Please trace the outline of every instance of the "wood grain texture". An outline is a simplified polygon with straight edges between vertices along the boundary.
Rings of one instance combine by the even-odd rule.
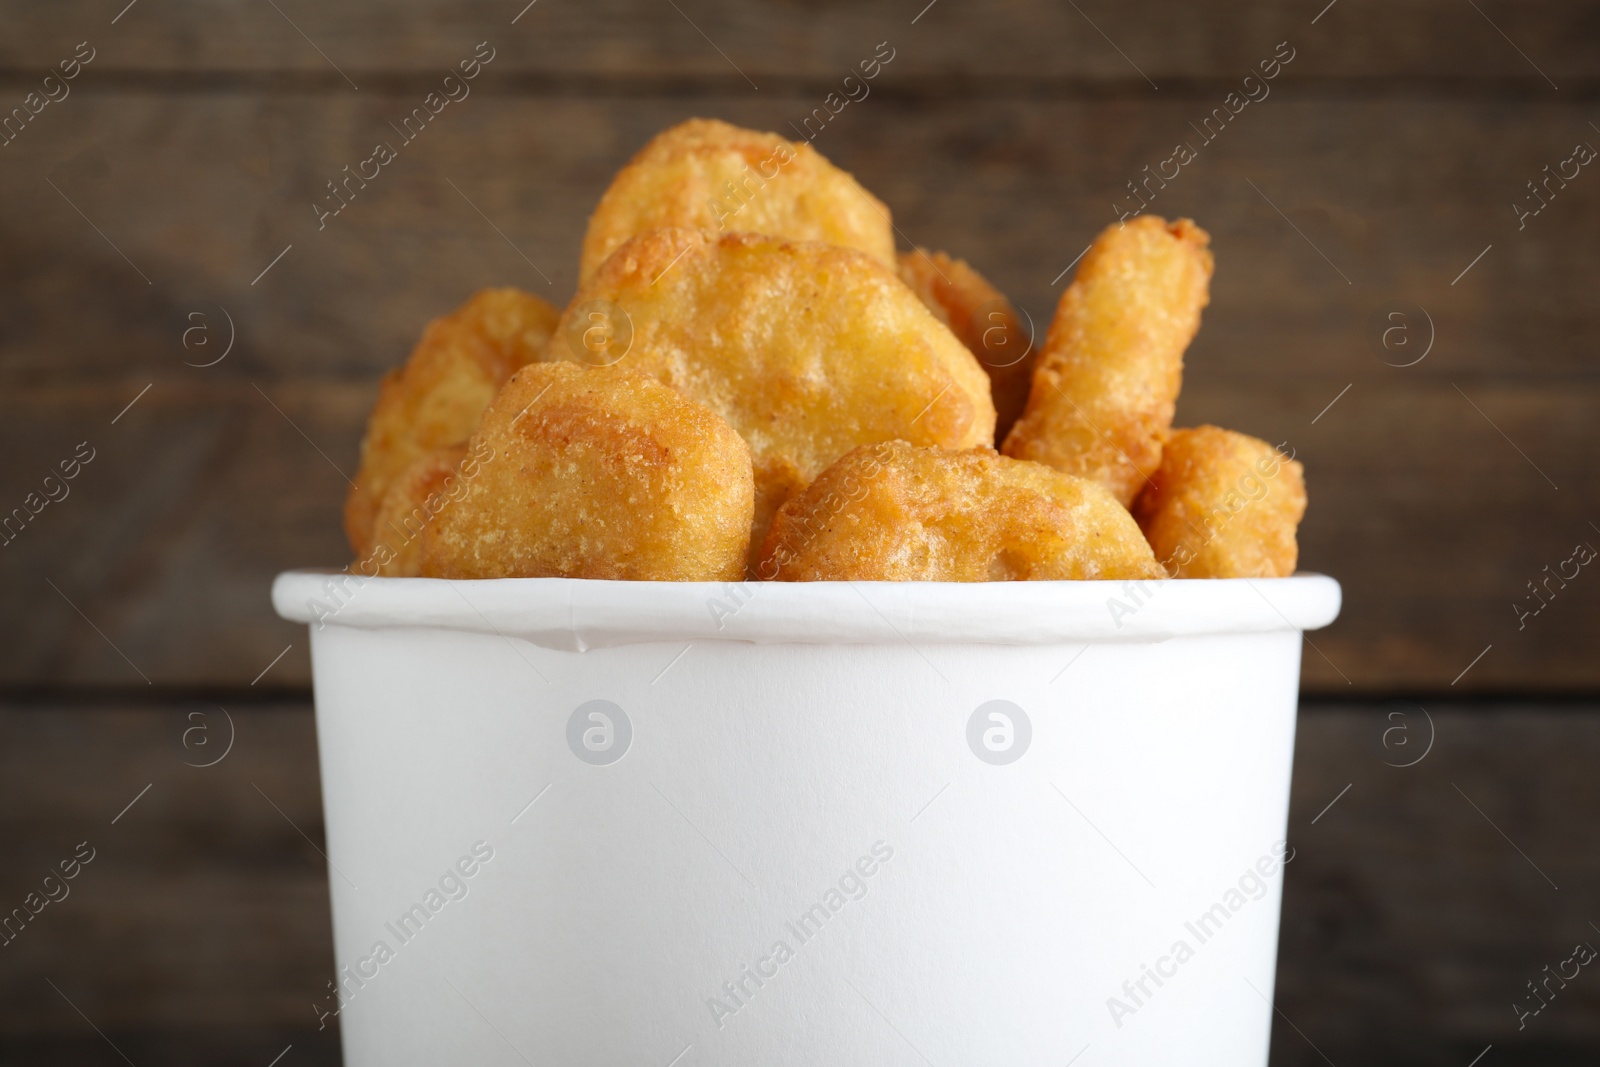
[[[402,357],[427,317],[448,310],[476,285],[516,282],[561,302],[571,293],[583,224],[612,173],[658,129],[700,113],[792,134],[818,100],[804,96],[656,101],[475,97],[449,107],[410,145],[391,128],[422,95],[81,94],[44,113],[9,146],[0,221],[7,244],[1,309],[11,324],[0,365],[5,383],[145,368],[183,373],[179,360],[206,361],[180,344],[190,311],[226,306],[240,328],[240,347],[213,375],[375,374]],[[1060,289],[1055,279],[1130,200],[1128,185],[1187,139],[1200,153],[1149,205],[1157,213],[1193,215],[1212,232],[1219,262],[1215,288],[1191,367],[1285,380],[1384,373],[1366,337],[1369,315],[1396,298],[1422,302],[1440,330],[1438,351],[1413,374],[1494,374],[1543,380],[1593,376],[1581,335],[1600,321],[1587,287],[1584,233],[1600,220],[1587,169],[1521,232],[1511,205],[1584,137],[1600,143],[1584,104],[1350,100],[1297,92],[1285,74],[1267,100],[1249,106],[1209,145],[1193,129],[1222,98],[1194,95],[1160,102],[875,100],[847,109],[813,142],[891,205],[903,242],[942,247],[968,258],[1044,326]],[[320,231],[313,204],[330,202],[326,185],[386,141],[401,155]],[[1489,244],[1497,245],[1455,285],[1450,284]],[[289,244],[293,249],[251,285]]]
[[[296,645],[262,684],[306,684],[308,666],[297,630],[271,617],[265,591],[277,569],[343,560],[337,512],[378,374],[401,359],[423,323],[483,285],[517,283],[561,302],[571,290],[583,221],[613,169],[654,131],[695,112],[781,129],[810,99],[601,100],[482,96],[454,105],[321,232],[310,207],[314,192],[414,101],[401,95],[149,93],[75,95],[9,147],[15,165],[0,174],[0,310],[4,506],[13,507],[81,440],[100,450],[72,491],[0,552],[0,572],[34,610],[0,615],[0,680],[10,684],[247,685],[286,645]],[[1524,183],[1586,135],[1583,105],[1328,98],[1292,90],[1285,75],[1272,97],[1250,106],[1155,198],[1150,210],[1195,216],[1211,231],[1219,265],[1211,304],[1189,362],[1180,423],[1211,421],[1292,445],[1307,464],[1311,496],[1301,563],[1346,583],[1345,614],[1306,651],[1306,684],[1326,692],[1444,691],[1487,645],[1457,691],[1595,691],[1595,581],[1586,573],[1521,630],[1512,604],[1595,530],[1598,377],[1586,341],[1600,326],[1586,235],[1600,225],[1600,199],[1586,170],[1519,232],[1510,204]],[[1214,100],[1196,96],[1159,102],[877,100],[846,111],[815,142],[892,204],[902,239],[969,257],[1044,327],[1071,263],[1145,164],[1161,160]],[[1373,343],[1372,318],[1411,302],[1423,308],[1437,334],[1429,356],[1411,368]],[[238,330],[233,352],[210,368],[226,339],[225,314]],[[113,426],[110,420],[148,384],[153,388]]]
[[[442,72],[481,39],[503,47],[496,71],[565,79],[588,76],[658,85],[711,80],[770,89],[796,79],[840,79],[882,39],[903,50],[894,74],[931,88],[1060,79],[1078,83],[1118,83],[1147,92],[1168,79],[1241,78],[1274,43],[1286,39],[1318,45],[1305,73],[1343,78],[1439,78],[1526,83],[1549,89],[1545,75],[1559,85],[1600,75],[1600,58],[1590,46],[1600,25],[1594,6],[1573,0],[1526,5],[1482,0],[1480,10],[1449,0],[1320,0],[1118,4],[1096,0],[1071,5],[1009,0],[981,5],[919,0],[874,3],[700,0],[675,5],[617,0],[572,4],[515,0],[409,0],[372,7],[280,0],[275,6],[238,0],[123,3],[79,0],[47,4],[7,0],[0,13],[10,31],[0,43],[0,68],[42,70],[86,37],[105,49],[97,69],[183,73],[210,71],[308,74],[349,91],[375,72]]]
[[[1422,757],[1431,729],[1418,704],[1398,702],[1371,706],[1324,705],[1301,713],[1289,834],[1298,856],[1287,868],[1272,1062],[1274,1066],[1337,1063],[1463,1067],[1492,1043],[1494,1063],[1536,1065],[1591,1063],[1600,1044],[1600,982],[1574,981],[1520,1030],[1512,1002],[1538,1006],[1525,985],[1569,957],[1579,941],[1600,946],[1595,900],[1600,883],[1592,815],[1600,806],[1600,783],[1592,772],[1600,753],[1600,709],[1591,703],[1548,707],[1512,704],[1458,710],[1431,702],[1433,750],[1413,767],[1396,767]]]
[[[137,708],[94,708],[7,704],[0,714],[0,780],[5,802],[0,811],[7,856],[0,883],[7,914],[83,841],[95,850],[61,901],[49,904],[2,949],[6,965],[0,971],[0,1031],[8,1041],[44,1034],[84,1037],[84,1021],[44,979],[54,982],[89,1020],[106,1032],[300,1028],[317,1019],[310,1005],[333,974],[326,868],[322,856],[321,807],[312,719],[305,705],[230,707],[236,735],[230,752],[213,767],[195,767],[220,757],[228,735],[227,718],[216,704],[195,702]]]
[[[8,844],[0,900],[17,903],[44,871],[86,839],[98,849],[64,901],[51,905],[0,953],[0,1062],[121,1063],[44,979],[54,982],[136,1062],[265,1064],[291,1041],[296,1062],[338,1062],[330,1031],[317,1034],[311,1006],[332,971],[326,884],[312,719],[306,703],[233,705],[238,737],[230,754],[213,768],[184,766],[213,757],[182,745],[184,731],[198,724],[223,735],[217,708],[203,703],[67,704],[7,702],[0,708],[0,830]],[[1591,939],[1600,866],[1586,814],[1600,806],[1600,705],[1430,705],[1433,746],[1415,767],[1430,738],[1428,722],[1414,703],[1317,703],[1301,709],[1289,833],[1297,858],[1287,867],[1273,1059],[1275,1067],[1323,1063],[1306,1038],[1336,1063],[1461,1067],[1491,1042],[1497,1063],[1534,1067],[1588,1063],[1600,1041],[1600,983],[1575,982],[1519,1033],[1511,1004],[1544,966],[1566,958],[1577,940]],[[151,789],[116,822],[110,821],[148,783]]]

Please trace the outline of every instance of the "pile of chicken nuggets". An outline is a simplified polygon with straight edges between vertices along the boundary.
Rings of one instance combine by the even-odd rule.
[[[616,177],[587,224],[577,293],[564,311],[517,289],[486,290],[427,327],[408,361],[383,380],[344,513],[361,574],[455,578],[550,577],[672,581],[960,581],[1268,577],[1292,575],[1306,499],[1301,466],[1264,441],[1218,427],[1172,428],[1185,351],[1198,329],[1214,267],[1206,233],[1192,222],[1144,216],[1105,229],[1082,258],[1041,346],[1034,346],[1011,303],[963,260],[919,249],[897,254],[888,207],[805,143],[699,118],[659,133]]]

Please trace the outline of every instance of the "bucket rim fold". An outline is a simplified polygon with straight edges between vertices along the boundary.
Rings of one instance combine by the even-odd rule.
[[[1272,578],[956,583],[928,582],[646,582],[559,578],[452,580],[425,578],[366,578],[330,568],[284,571],[273,581],[272,601],[279,616],[320,629],[336,626],[368,630],[424,628],[517,637],[547,648],[574,651],[641,643],[704,640],[754,643],[1035,645],[1111,641],[1148,641],[1190,635],[1312,630],[1328,625],[1342,604],[1339,582],[1318,573]]]

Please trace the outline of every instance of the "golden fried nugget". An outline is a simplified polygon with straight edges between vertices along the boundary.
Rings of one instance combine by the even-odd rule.
[[[991,443],[995,416],[987,377],[971,354],[887,267],[863,253],[841,247],[751,234],[712,236],[675,228],[642,235],[619,248],[576,295],[552,338],[545,358],[617,363],[667,383],[723,416],[748,442],[755,462],[756,504],[751,547],[758,547],[776,507],[852,447],[894,439],[955,448]]]
[[[347,537],[359,560],[370,556],[374,547],[374,520],[391,482],[424,456],[437,448],[465,443],[495,392],[517,368],[540,357],[560,313],[543,299],[511,288],[482,290],[451,314],[430,322],[405,365],[385,375],[363,439],[360,467],[346,501],[344,518]]]
[[[1161,577],[1163,572],[1129,513],[1100,485],[1032,462],[1007,459],[985,447],[961,451],[916,447],[897,441],[854,449],[781,507],[764,544],[758,577],[791,581],[982,581],[1076,579],[1137,579]]]
[[[1026,410],[1003,444],[1007,456],[1034,460],[1105,484],[1126,507],[1160,464],[1162,442],[1170,428],[1181,383],[1183,353],[1198,329],[1201,309],[1206,306],[1213,265],[1207,234],[1187,218],[1171,223],[1152,215],[1105,229],[1083,258],[1073,282],[1062,296],[1035,371]]]
[[[691,119],[657,135],[618,173],[591,216],[582,249],[579,278],[586,282],[615,249],[637,234],[668,227],[684,227],[712,233],[733,232],[763,233],[795,240],[811,240],[857,249],[893,266],[895,259],[894,237],[888,208],[807,144],[713,120]]]
[[[1158,557],[1179,578],[1279,577],[1294,574],[1297,561],[1296,531],[1307,505],[1302,465],[1257,438],[1207,425],[1173,431],[1166,444],[1160,466],[1135,503],[1134,514]]]
[[[591,369],[568,363],[525,366],[495,395],[468,447],[493,451],[476,476],[465,482],[460,498],[436,514],[421,534],[421,569],[424,576],[451,578],[549,577],[674,581],[737,580],[744,574],[753,502],[750,450],[731,427],[713,412],[649,377],[616,368]]]
[[[1003,441],[1026,404],[1036,354],[1030,330],[1026,329],[1012,304],[981,275],[963,260],[953,259],[943,252],[928,252],[920,248],[899,256],[899,274],[935,315],[970,349],[989,377],[997,417],[995,441]]]
[[[372,553],[358,564],[362,573],[393,577],[414,577],[420,575],[420,536],[424,528],[440,513],[461,497],[466,483],[481,469],[482,448],[478,457],[471,456],[464,444],[446,447],[427,453],[392,481],[376,513]]]

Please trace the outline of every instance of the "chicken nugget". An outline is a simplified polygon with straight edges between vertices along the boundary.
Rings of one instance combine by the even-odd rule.
[[[616,368],[591,369],[568,363],[525,366],[495,396],[470,442],[468,451],[492,453],[463,485],[460,498],[439,511],[421,531],[421,569],[423,576],[450,578],[551,577],[671,581],[735,581],[744,575],[753,502],[750,451],[732,427],[710,410],[649,377]]]
[[[976,359],[900,280],[893,269],[854,249],[753,234],[710,235],[674,228],[642,235],[619,248],[574,298],[551,341],[545,358],[617,363],[671,385],[724,417],[749,443],[755,464],[756,500],[751,546],[758,547],[776,507],[844,453],[859,445],[902,438],[916,444],[958,448],[991,443],[995,417],[987,379]]]
[[[1003,441],[1026,404],[1036,353],[1031,328],[1025,328],[1012,303],[964,260],[953,259],[943,252],[928,252],[920,248],[899,256],[900,276],[935,314],[972,352],[989,377],[997,417],[995,441]]]
[[[1298,557],[1296,531],[1307,505],[1302,466],[1262,440],[1210,425],[1173,431],[1164,448],[1161,464],[1135,503],[1133,512],[1155,552],[1171,573],[1181,578],[1279,577],[1294,574]]]
[[[1160,464],[1162,443],[1170,428],[1181,383],[1183,353],[1198,329],[1213,268],[1208,235],[1187,218],[1171,223],[1152,215],[1106,228],[1084,256],[1073,281],[1060,300],[1036,368],[1026,409],[1004,442],[1005,455],[1040,461],[1057,469],[1099,481],[1127,506]]]
[[[420,575],[420,534],[433,518],[462,495],[465,482],[482,466],[475,460],[470,460],[466,446],[462,444],[442,448],[425,454],[392,481],[376,513],[372,553],[358,564],[361,573],[392,577],[414,577]]]
[[[464,443],[496,391],[518,367],[539,358],[554,328],[560,313],[543,299],[511,288],[481,290],[453,313],[429,323],[405,365],[385,375],[362,442],[360,467],[345,503],[344,521],[347,537],[358,559],[369,557],[374,549],[374,520],[391,482],[420,459],[437,448]]]
[[[987,447],[960,451],[915,447],[900,441],[856,448],[780,508],[764,544],[758,577],[791,581],[981,581],[1158,578],[1163,572],[1131,516],[1101,485],[1032,462],[1007,459]]]
[[[716,120],[691,119],[658,134],[617,174],[591,216],[582,247],[579,278],[585,282],[616,248],[639,233],[669,227],[684,227],[712,233],[733,232],[763,233],[796,240],[812,240],[857,249],[891,266],[895,263],[894,237],[888,209],[846,172],[837,168],[806,143],[788,141],[779,135],[746,129]]]

